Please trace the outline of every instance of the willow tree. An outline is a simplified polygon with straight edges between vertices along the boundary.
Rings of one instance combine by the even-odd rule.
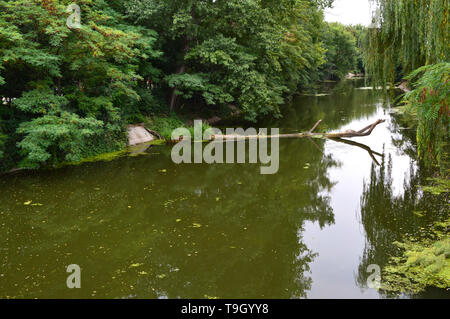
[[[422,66],[448,61],[449,53],[449,39],[447,22],[448,18],[448,0],[422,0],[418,1],[404,0],[370,0],[378,9],[373,21],[375,28],[370,28],[370,41],[366,59],[368,70],[378,84],[385,84],[389,81],[394,83],[397,77],[409,73]]]
[[[412,90],[404,96],[403,101],[409,108],[417,113],[418,123],[418,132],[417,136],[419,156],[428,166],[439,164],[443,172],[447,166],[449,131],[449,122],[450,114],[448,102],[450,63],[448,63],[449,55],[448,10],[449,0],[371,0],[378,8],[377,13],[374,18],[375,27],[370,30],[370,41],[366,56],[367,69],[373,78],[375,84],[385,85],[389,82],[393,83],[402,77],[408,80]]]

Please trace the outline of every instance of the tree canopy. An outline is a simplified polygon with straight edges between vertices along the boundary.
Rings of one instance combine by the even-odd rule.
[[[159,52],[153,49],[157,33],[141,26],[133,26],[125,22],[124,16],[105,1],[80,1],[83,22],[80,29],[71,29],[67,27],[66,1],[15,0],[0,2],[0,94],[4,101],[1,111],[2,131],[8,132],[10,139],[9,147],[14,149],[15,142],[21,154],[10,152],[8,162],[23,158],[21,166],[34,167],[50,161],[75,161],[98,152],[112,150],[125,145],[121,115],[121,105],[134,103],[140,99],[137,89],[140,81],[156,72],[149,59],[159,57]]]
[[[325,62],[320,68],[322,78],[337,80],[341,79],[347,75],[349,71],[357,70],[358,49],[356,43],[356,37],[343,25],[336,23],[330,23],[325,26],[323,33],[323,41],[327,51],[326,50]]]
[[[284,103],[285,94],[297,89],[298,84],[309,82],[311,72],[315,71],[323,62],[324,49],[321,42],[320,33],[323,18],[319,3],[315,1],[300,1],[284,0],[278,1],[242,0],[192,1],[133,0],[126,4],[129,16],[140,25],[156,30],[160,36],[160,47],[164,54],[164,58],[160,65],[164,75],[163,81],[171,90],[169,105],[172,110],[177,107],[177,96],[201,106],[208,105],[226,106],[229,104],[237,106],[249,120],[255,120],[257,116],[264,114],[277,114],[279,105]]]
[[[448,61],[449,56],[448,10],[448,0],[427,0],[421,1],[399,0],[370,0],[378,9],[373,21],[374,27],[370,29],[370,41],[367,53],[368,71],[378,83],[385,84],[387,80],[393,83],[401,77],[422,66]]]
[[[337,79],[355,69],[356,43],[355,36],[341,25],[324,23],[323,10],[332,5],[333,0],[151,0],[77,1],[80,11],[80,28],[69,27],[66,23],[71,14],[69,0],[8,0],[0,2],[0,94],[2,101],[0,112],[0,171],[17,165],[28,168],[75,161],[101,153],[121,149],[126,145],[126,124],[145,122],[150,115],[190,110],[191,114],[228,114],[237,112],[247,120],[254,121],[263,116],[280,116],[279,108],[300,88],[307,88],[318,81],[329,78]]]

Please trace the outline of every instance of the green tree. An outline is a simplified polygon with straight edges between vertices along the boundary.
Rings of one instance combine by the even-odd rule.
[[[369,46],[367,52],[367,69],[377,84],[385,85],[387,81],[393,83],[403,76],[422,66],[448,61],[449,56],[448,10],[448,0],[427,0],[421,1],[399,0],[371,0],[378,9],[379,16],[374,16],[374,28],[369,28]]]
[[[412,1],[406,0],[372,0],[378,7],[379,16],[374,17],[375,28],[371,28],[369,32],[369,44],[366,53],[366,68],[376,84],[385,86],[388,82],[392,84],[406,76],[411,82],[413,90],[405,96],[404,101],[417,111],[418,127],[417,139],[419,146],[419,156],[429,167],[433,164],[440,164],[445,166],[445,149],[448,139],[449,111],[447,99],[448,93],[448,61],[449,57],[448,8],[448,0],[440,0]]]
[[[170,90],[168,101],[170,109],[175,109],[181,98],[185,102],[201,106],[215,105],[220,108],[231,104],[239,108],[248,120],[255,120],[257,116],[267,114],[278,114],[280,105],[285,101],[285,96],[297,89],[298,85],[309,80],[309,73],[317,68],[323,61],[324,50],[316,30],[320,28],[323,18],[321,8],[328,3],[322,1],[302,0],[263,1],[257,0],[178,1],[146,0],[132,0],[127,5],[129,16],[138,24],[157,30],[160,36],[160,46],[165,55],[161,67],[165,74],[164,81]]]
[[[324,45],[327,50],[325,57],[325,62],[320,68],[322,79],[338,80],[341,79],[351,71],[356,69],[357,58],[358,54],[356,44],[356,39],[351,32],[347,31],[346,27],[338,23],[329,23],[324,27],[323,38]]]
[[[407,78],[413,86],[413,90],[405,94],[403,101],[407,106],[409,111],[416,113],[418,118],[418,128],[417,133],[418,153],[419,157],[429,166],[435,164],[439,164],[443,173],[448,165],[448,151],[450,136],[449,128],[450,122],[450,110],[448,104],[448,96],[450,89],[450,63],[439,63],[439,64],[424,66],[411,73]]]
[[[354,25],[346,26],[346,29],[353,35],[356,40],[357,55],[356,66],[355,72],[360,73],[366,74],[364,55],[365,49],[368,45],[368,28],[362,25],[358,24],[359,25]]]
[[[151,114],[179,110],[186,106],[196,114],[208,112],[215,115],[238,110],[249,121],[265,115],[279,116],[279,108],[299,87],[306,86],[318,80],[319,68],[325,61],[325,49],[322,41],[323,9],[332,4],[332,0],[151,0],[78,1],[81,11],[81,28],[75,29],[66,26],[68,0],[8,0],[0,2],[0,94],[3,104],[0,110],[0,149],[3,155],[0,171],[19,163],[23,167],[37,167],[65,161],[75,161],[103,152],[116,150],[126,145],[125,123],[146,121],[145,117]]]
[[[153,48],[157,33],[143,27],[131,26],[124,20],[124,16],[105,1],[78,1],[81,11],[82,24],[80,29],[71,29],[65,24],[69,14],[65,12],[70,1],[48,0],[12,0],[0,2],[0,95],[8,101],[1,114],[9,139],[18,141],[17,146],[7,152],[17,153],[19,149],[23,159],[21,167],[35,167],[53,162],[76,160],[105,151],[115,150],[125,146],[125,139],[122,106],[141,100],[136,88],[157,72],[149,61],[159,55]]]

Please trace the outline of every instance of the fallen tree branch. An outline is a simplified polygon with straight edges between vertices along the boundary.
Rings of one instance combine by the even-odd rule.
[[[158,132],[151,130],[146,127],[144,127],[149,133],[156,137],[160,140],[164,140],[164,139]]]
[[[380,119],[374,123],[358,131],[348,130],[344,132],[332,133],[313,133],[314,130],[319,126],[322,121],[318,121],[314,126],[309,132],[288,134],[270,135],[215,135],[211,136],[211,140],[240,140],[259,139],[263,138],[267,139],[278,138],[283,138],[287,139],[311,137],[316,138],[326,138],[330,139],[347,138],[360,137],[369,136],[378,125],[386,121]]]
[[[322,120],[319,120],[309,132],[310,134],[313,133],[314,130],[321,124]]]

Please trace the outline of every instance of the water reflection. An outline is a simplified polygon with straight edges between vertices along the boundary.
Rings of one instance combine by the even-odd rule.
[[[368,155],[372,158],[373,162],[378,166],[380,166],[379,159],[375,158],[377,157],[384,158],[384,154],[374,151],[368,146],[364,144],[358,143],[350,140],[342,139],[333,139],[333,141],[353,146],[358,147],[367,151]]]
[[[333,95],[317,97],[298,97],[283,109],[284,119],[267,119],[258,127],[280,127],[283,133],[309,130],[320,118],[324,122],[316,131],[342,130],[360,128],[381,117],[389,118],[389,126],[380,126],[373,135],[354,142],[339,143],[332,141],[302,139],[280,141],[280,169],[277,175],[260,175],[259,165],[242,164],[230,165],[174,165],[170,158],[170,147],[156,146],[149,149],[146,156],[120,158],[111,162],[92,163],[50,171],[22,172],[0,178],[0,297],[79,298],[252,298],[355,297],[368,296],[358,288],[365,288],[365,266],[372,263],[381,265],[393,251],[392,242],[405,233],[432,222],[438,213],[439,200],[420,194],[414,185],[424,180],[417,169],[411,169],[411,175],[404,191],[394,192],[404,173],[401,163],[410,163],[411,158],[401,153],[408,148],[402,139],[403,131],[393,133],[396,123],[386,112],[387,104],[379,93],[368,90],[354,90],[356,82],[347,82],[337,87]],[[66,265],[79,264],[82,269],[82,290],[66,289]],[[425,218],[414,217],[413,210],[426,210]],[[368,295],[377,298],[377,292]]]
[[[1,192],[0,217],[2,254],[0,291],[4,297],[122,297],[155,298],[163,296],[171,298],[185,297],[202,298],[206,296],[217,297],[293,298],[304,297],[311,284],[308,265],[316,255],[300,240],[304,221],[314,221],[323,226],[333,224],[334,218],[327,194],[333,185],[327,177],[327,169],[338,164],[328,156],[323,156],[315,147],[323,148],[323,142],[287,141],[281,144],[282,157],[280,174],[270,176],[260,176],[258,166],[246,165],[173,165],[170,160],[170,149],[166,147],[152,148],[158,154],[135,158],[124,158],[108,163],[94,163],[52,171],[19,174],[3,179],[0,184]],[[65,288],[65,266],[74,263],[82,267],[83,289],[74,292]],[[40,206],[23,205],[30,200]],[[304,157],[298,157],[298,149],[303,151]],[[310,162],[309,169],[303,168]]]
[[[377,264],[384,268],[391,256],[398,256],[400,252],[398,247],[394,245],[394,241],[403,241],[408,234],[418,238],[423,237],[424,230],[429,228],[437,221],[448,217],[448,204],[445,199],[445,195],[437,196],[422,192],[418,185],[426,185],[426,176],[411,162],[408,177],[405,181],[403,191],[399,196],[393,193],[392,159],[390,155],[387,161],[383,161],[380,168],[372,167],[369,181],[364,184],[363,193],[361,197],[361,204],[360,217],[366,236],[366,244],[358,272],[357,282],[361,287],[365,287],[368,278],[367,267],[371,264]]]

